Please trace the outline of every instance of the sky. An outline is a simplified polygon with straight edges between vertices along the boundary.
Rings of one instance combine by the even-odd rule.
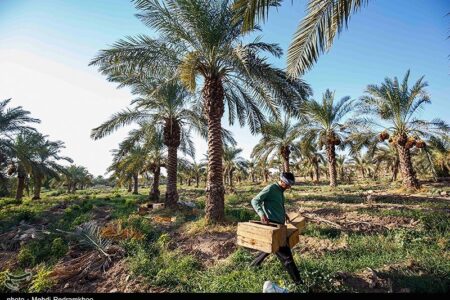
[[[61,153],[74,159],[75,164],[86,166],[93,175],[105,175],[106,169],[111,162],[111,149],[116,148],[132,127],[126,127],[96,142],[90,138],[90,130],[99,125],[116,112],[127,107],[133,98],[127,88],[117,89],[116,84],[108,82],[94,67],[87,66],[100,49],[106,49],[118,39],[139,34],[157,35],[134,16],[137,12],[129,0],[0,0],[0,99],[12,98],[11,106],[21,106],[43,122],[35,126],[39,131],[48,135],[51,140],[62,140],[67,147]],[[420,116],[426,119],[440,118],[450,123],[449,109],[450,81],[450,16],[445,15],[450,12],[450,0],[372,0],[367,7],[351,17],[348,30],[343,31],[328,53],[321,55],[317,64],[302,77],[313,89],[315,99],[319,99],[326,88],[334,90],[338,99],[345,96],[356,99],[363,95],[367,84],[379,84],[387,77],[403,77],[407,70],[411,70],[410,85],[423,75],[429,84],[427,90],[431,96],[432,104],[425,107]],[[306,0],[286,0],[281,7],[270,12],[268,21],[259,33],[265,42],[278,43],[286,53],[293,34],[304,13]],[[260,135],[252,136],[247,127],[241,128],[237,125],[230,127],[225,115],[222,121],[223,126],[232,130],[244,157],[249,159],[252,148],[259,141]],[[207,150],[206,142],[195,135],[196,155],[198,161]],[[286,58],[285,54],[281,59],[269,58],[274,65],[281,68],[285,68]]]

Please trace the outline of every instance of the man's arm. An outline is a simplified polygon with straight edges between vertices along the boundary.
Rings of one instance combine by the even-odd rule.
[[[264,201],[265,201],[270,190],[268,187],[267,189],[263,189],[260,193],[251,200],[251,203],[253,207],[256,212],[260,217],[263,222],[268,222],[268,220],[263,209]]]

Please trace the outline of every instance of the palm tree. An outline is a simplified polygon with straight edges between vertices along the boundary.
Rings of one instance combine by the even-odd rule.
[[[347,166],[349,162],[346,155],[344,154],[340,154],[342,155],[338,155],[336,159],[337,172],[342,183],[343,182],[345,181],[346,173],[346,166]]]
[[[425,104],[431,103],[430,97],[424,89],[428,84],[424,80],[424,75],[409,89],[408,82],[410,72],[408,69],[401,84],[395,76],[394,79],[386,78],[384,82],[380,85],[369,85],[366,90],[367,95],[362,97],[361,112],[377,116],[387,123],[387,127],[381,124],[376,123],[369,119],[367,122],[386,129],[379,135],[380,139],[384,141],[390,137],[390,142],[397,148],[404,187],[417,189],[420,186],[415,173],[411,160],[411,156],[410,149],[415,146],[422,149],[425,144],[422,139],[430,138],[434,134],[445,133],[449,131],[449,126],[443,121],[439,119],[435,119],[430,122],[416,118],[414,113]]]
[[[433,162],[437,167],[437,172],[440,177],[449,177],[450,169],[450,141],[449,136],[445,136],[441,138],[431,137],[426,146],[431,153]]]
[[[206,164],[201,162],[197,162],[194,160],[190,165],[190,170],[196,181],[196,185],[197,189],[199,187],[200,179],[205,172],[206,170]]]
[[[354,125],[358,124],[356,119],[347,121],[342,123],[344,117],[354,109],[354,101],[348,96],[344,97],[338,102],[334,104],[334,93],[327,89],[322,98],[322,104],[313,99],[304,103],[301,110],[305,117],[303,124],[299,129],[304,135],[304,139],[315,141],[320,148],[326,147],[328,166],[328,170],[330,181],[330,186],[334,187],[337,185],[336,178],[336,152],[335,147],[339,145],[343,149],[347,143],[346,139],[349,135]]]
[[[73,165],[69,165],[71,166],[67,167],[64,173],[64,184],[67,185],[68,193],[75,193],[75,192],[79,186],[81,190],[82,189],[90,183],[93,178],[93,177],[85,167],[81,166]]]
[[[351,157],[350,162],[354,165],[356,169],[360,171],[361,176],[364,180],[366,178],[366,174],[369,178],[371,177],[374,170],[373,165],[373,161],[374,161],[371,156],[370,153],[366,152],[367,153],[362,154],[358,152]]]
[[[21,132],[25,130],[30,130],[35,131],[35,129],[27,125],[30,123],[40,123],[40,119],[30,118],[30,112],[23,110],[22,106],[11,108],[7,108],[7,106],[12,99],[8,99],[6,100],[0,101],[0,142],[6,139],[11,140],[13,135],[17,133]]]
[[[399,168],[399,157],[398,153],[397,148],[392,145],[391,143],[386,146],[377,147],[374,153],[373,160],[378,166],[382,165],[384,163],[386,167],[385,170],[390,170],[392,174],[391,175],[391,182],[395,182],[397,179]]]
[[[179,78],[189,90],[195,91],[198,76],[202,78],[202,107],[208,123],[208,179],[206,208],[206,218],[208,222],[221,222],[224,217],[224,194],[222,157],[223,153],[223,144],[221,136],[221,121],[226,103],[229,113],[229,120],[231,125],[237,117],[241,126],[248,123],[252,132],[257,132],[265,121],[265,117],[262,111],[266,111],[272,115],[278,115],[279,106],[290,112],[295,111],[296,106],[311,93],[309,87],[300,80],[288,80],[284,72],[270,66],[266,59],[259,56],[260,51],[266,51],[277,57],[281,57],[282,51],[277,45],[264,43],[259,40],[249,43],[243,43],[242,22],[232,22],[235,13],[227,0],[210,1],[206,0],[175,0],[162,2],[153,0],[135,0],[136,7],[141,11],[137,16],[148,26],[160,33],[160,38],[154,39],[144,35],[117,42],[111,49],[102,51],[90,64],[100,66],[100,70],[111,78],[116,73],[144,73],[150,76],[160,76],[164,74],[168,79]]]
[[[288,49],[287,64],[287,71],[290,76],[297,77],[312,67],[321,53],[328,51],[331,47],[335,36],[347,27],[351,14],[356,12],[368,4],[369,0],[308,0],[306,15],[298,26],[290,45]],[[245,25],[243,27],[244,33],[254,27],[259,20],[265,21],[268,16],[269,7],[276,7],[281,5],[282,0],[235,0],[234,8],[237,11],[235,19],[237,21],[243,20]]]
[[[246,167],[247,165],[246,160],[240,156],[238,155],[242,153],[242,148],[228,147],[227,145],[224,149],[223,161],[224,169],[224,177],[228,177],[228,182],[231,188],[233,187],[233,174],[236,170],[240,170]]]
[[[297,146],[298,150],[299,150],[297,155],[299,159],[303,159],[305,163],[304,167],[308,168],[310,166],[314,174],[315,180],[317,184],[320,180],[320,169],[319,164],[325,161],[323,155],[316,149],[318,148],[316,142],[312,139],[308,139],[303,138],[299,142]]]
[[[145,172],[149,171],[153,173],[153,183],[149,193],[149,200],[158,200],[160,195],[159,186],[161,167],[166,167],[163,161],[167,160],[165,155],[166,149],[164,142],[163,131],[159,128],[148,122],[140,122],[139,127],[130,131],[128,135],[119,145],[119,149],[113,151],[113,162],[108,171],[114,171],[117,177],[122,179],[121,182],[134,182],[134,188],[129,188],[129,192],[133,189],[133,193],[137,195],[138,178],[139,174]]]
[[[3,171],[12,161],[13,151],[12,146],[16,134],[25,131],[34,131],[36,130],[28,125],[31,123],[40,123],[40,120],[30,117],[30,112],[23,110],[22,106],[11,108],[6,108],[12,99],[7,99],[0,101],[0,196],[8,194],[7,181],[7,176]]]
[[[62,148],[64,148],[64,143],[60,141],[51,141],[47,140],[45,136],[41,135],[41,139],[37,145],[36,161],[34,163],[31,172],[33,176],[34,186],[34,195],[32,200],[40,199],[40,194],[42,183],[44,179],[54,178],[59,180],[60,174],[65,172],[65,168],[57,162],[63,160],[71,163],[73,162],[72,158],[60,156],[59,154]]]
[[[114,115],[107,121],[98,127],[93,129],[91,135],[94,139],[98,139],[112,132],[118,128],[134,122],[144,123],[162,127],[164,140],[164,144],[167,148],[168,154],[167,165],[167,186],[165,203],[168,207],[176,205],[178,201],[178,195],[176,183],[177,173],[177,152],[180,144],[185,153],[194,154],[194,147],[190,139],[190,129],[193,128],[201,133],[203,129],[201,121],[202,117],[197,110],[192,107],[192,101],[189,100],[190,95],[184,87],[176,83],[163,84],[150,82],[149,80],[137,80],[130,84],[134,89],[134,93],[143,95],[131,103],[135,105],[135,108],[122,111]]]
[[[17,174],[18,182],[15,199],[21,201],[23,197],[23,192],[25,188],[26,180],[29,174],[31,174],[33,169],[37,167],[36,157],[38,152],[39,143],[41,142],[41,134],[31,131],[24,131],[19,133],[13,143],[11,143],[8,147],[13,158],[11,160],[12,162],[8,171],[8,175]]]
[[[253,149],[251,156],[265,161],[272,155],[278,155],[281,159],[283,163],[283,172],[290,172],[290,165],[289,160],[291,152],[298,151],[297,145],[293,142],[300,136],[300,132],[296,126],[291,124],[286,117],[283,121],[273,120],[269,123],[263,126],[261,131],[263,136]]]

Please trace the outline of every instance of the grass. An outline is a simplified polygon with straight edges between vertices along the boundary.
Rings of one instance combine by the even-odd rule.
[[[206,266],[199,256],[181,252],[168,233],[193,236],[207,233],[212,236],[225,232],[235,233],[237,223],[258,218],[249,202],[264,186],[251,184],[238,186],[235,193],[227,194],[225,200],[225,224],[207,225],[204,216],[205,198],[204,187],[180,186],[180,200],[195,202],[196,209],[185,208],[180,210],[163,209],[150,215],[177,217],[175,221],[165,228],[148,217],[136,214],[137,207],[146,201],[148,190],[141,190],[139,195],[131,195],[120,189],[78,191],[73,195],[61,190],[45,192],[42,200],[17,202],[13,199],[0,199],[0,234],[13,229],[22,222],[31,224],[45,220],[48,234],[42,234],[20,246],[15,256],[17,263],[11,273],[20,274],[28,267],[32,270],[33,278],[25,287],[25,291],[50,291],[55,283],[49,280],[49,273],[58,260],[65,257],[74,242],[64,235],[56,233],[56,229],[71,231],[81,224],[97,218],[99,211],[109,214],[109,221],[120,222],[121,226],[137,232],[141,238],[125,238],[116,242],[125,250],[126,260],[133,277],[141,276],[146,284],[173,292],[261,292],[264,281],[270,280],[294,292],[339,292],[358,291],[357,287],[342,283],[339,274],[345,272],[356,276],[368,267],[376,270],[380,278],[390,278],[395,291],[406,288],[414,292],[449,292],[450,280],[450,233],[449,202],[428,198],[403,197],[390,192],[398,186],[364,184],[344,185],[335,190],[325,185],[303,184],[286,193],[288,210],[304,209],[313,211],[332,208],[343,213],[348,209],[358,213],[381,217],[404,217],[420,221],[415,228],[396,228],[387,231],[371,233],[359,232],[344,232],[324,224],[309,224],[302,235],[330,245],[344,244],[343,247],[326,248],[316,252],[308,250],[301,242],[294,250],[294,257],[305,283],[294,287],[276,256],[272,255],[258,268],[248,267],[255,255],[252,251],[238,247],[226,260]],[[367,190],[386,191],[389,195],[376,197],[375,204],[396,204],[395,208],[362,206]],[[53,208],[63,204],[67,205],[56,212]]]

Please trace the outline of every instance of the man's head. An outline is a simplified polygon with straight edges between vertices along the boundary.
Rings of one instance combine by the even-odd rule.
[[[289,172],[282,172],[280,176],[280,185],[283,189],[287,189],[291,187],[291,186],[295,184],[295,178],[293,174]]]

